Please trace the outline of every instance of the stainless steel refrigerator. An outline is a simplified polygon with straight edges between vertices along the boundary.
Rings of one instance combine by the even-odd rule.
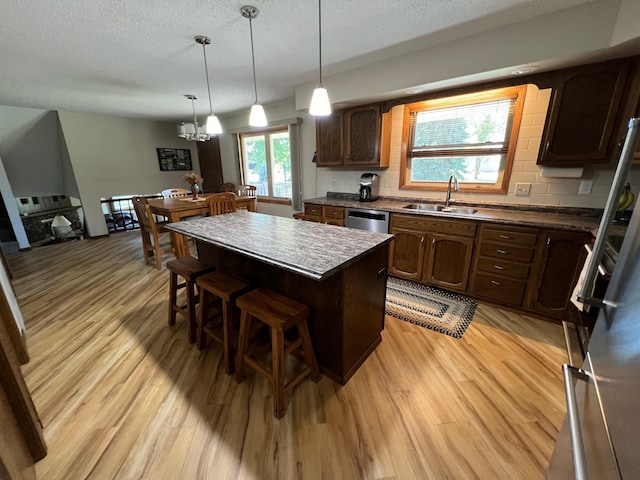
[[[579,368],[568,365],[563,366],[567,399],[567,417],[561,429],[547,472],[548,479],[640,479],[640,208],[636,207],[627,229],[611,279],[603,299],[591,299],[592,282],[606,242],[618,199],[640,137],[640,119],[632,119],[627,137],[598,233],[580,297],[588,304],[599,305],[600,309],[588,346],[584,364]]]

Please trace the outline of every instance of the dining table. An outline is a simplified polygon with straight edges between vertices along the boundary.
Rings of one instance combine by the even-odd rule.
[[[183,219],[200,215],[206,215],[209,210],[207,199],[210,194],[201,194],[195,199],[190,196],[180,197],[167,197],[163,198],[149,199],[148,203],[152,214],[166,217],[169,222],[177,222]],[[175,251],[176,258],[182,258],[189,255],[189,248],[187,240],[184,236],[171,230],[172,241]],[[257,212],[257,196],[240,196],[235,193],[235,200],[236,208],[245,209],[251,212]]]

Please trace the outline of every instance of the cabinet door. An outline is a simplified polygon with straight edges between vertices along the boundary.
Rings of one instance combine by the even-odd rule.
[[[380,159],[381,119],[380,105],[371,105],[349,109],[344,112],[346,155],[344,163],[346,165],[378,166]]]
[[[625,61],[596,65],[560,73],[551,100],[537,164],[555,166],[578,166],[597,163],[608,163],[613,155],[616,140],[614,136],[618,112],[622,102],[625,86],[629,73],[629,63]]]
[[[422,276],[426,234],[420,231],[401,228],[392,228],[391,231],[396,237],[391,244],[390,253],[390,257],[389,274],[411,280],[420,280]]]
[[[583,233],[556,231],[543,231],[540,237],[538,252],[534,261],[532,276],[529,283],[527,295],[527,308],[531,310],[542,314],[560,319],[567,319],[571,309],[570,299],[586,256],[584,245],[591,241],[591,236]]]
[[[316,158],[317,166],[338,166],[343,164],[343,118],[341,112],[335,112],[326,117],[318,117],[316,120]]]
[[[448,289],[462,292],[466,291],[472,255],[474,238],[434,233],[428,235],[428,251],[425,262],[422,278],[427,283]]]

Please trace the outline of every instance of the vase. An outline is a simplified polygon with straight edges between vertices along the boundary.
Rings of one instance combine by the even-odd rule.
[[[193,198],[194,200],[198,199],[198,194],[200,190],[199,184],[195,183],[191,186],[192,199]]]

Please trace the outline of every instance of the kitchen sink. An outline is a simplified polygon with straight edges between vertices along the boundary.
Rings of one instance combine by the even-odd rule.
[[[442,211],[445,207],[441,205],[421,203],[417,203],[415,204],[411,204],[404,207],[402,208],[424,211]]]
[[[421,203],[415,203],[404,206],[403,208],[421,211],[437,212],[467,215],[475,214],[479,210],[469,207],[445,207],[444,205]]]
[[[445,212],[446,212],[458,214],[473,214],[477,213],[478,210],[473,208],[465,207],[450,207],[448,208],[444,208],[440,211]]]

